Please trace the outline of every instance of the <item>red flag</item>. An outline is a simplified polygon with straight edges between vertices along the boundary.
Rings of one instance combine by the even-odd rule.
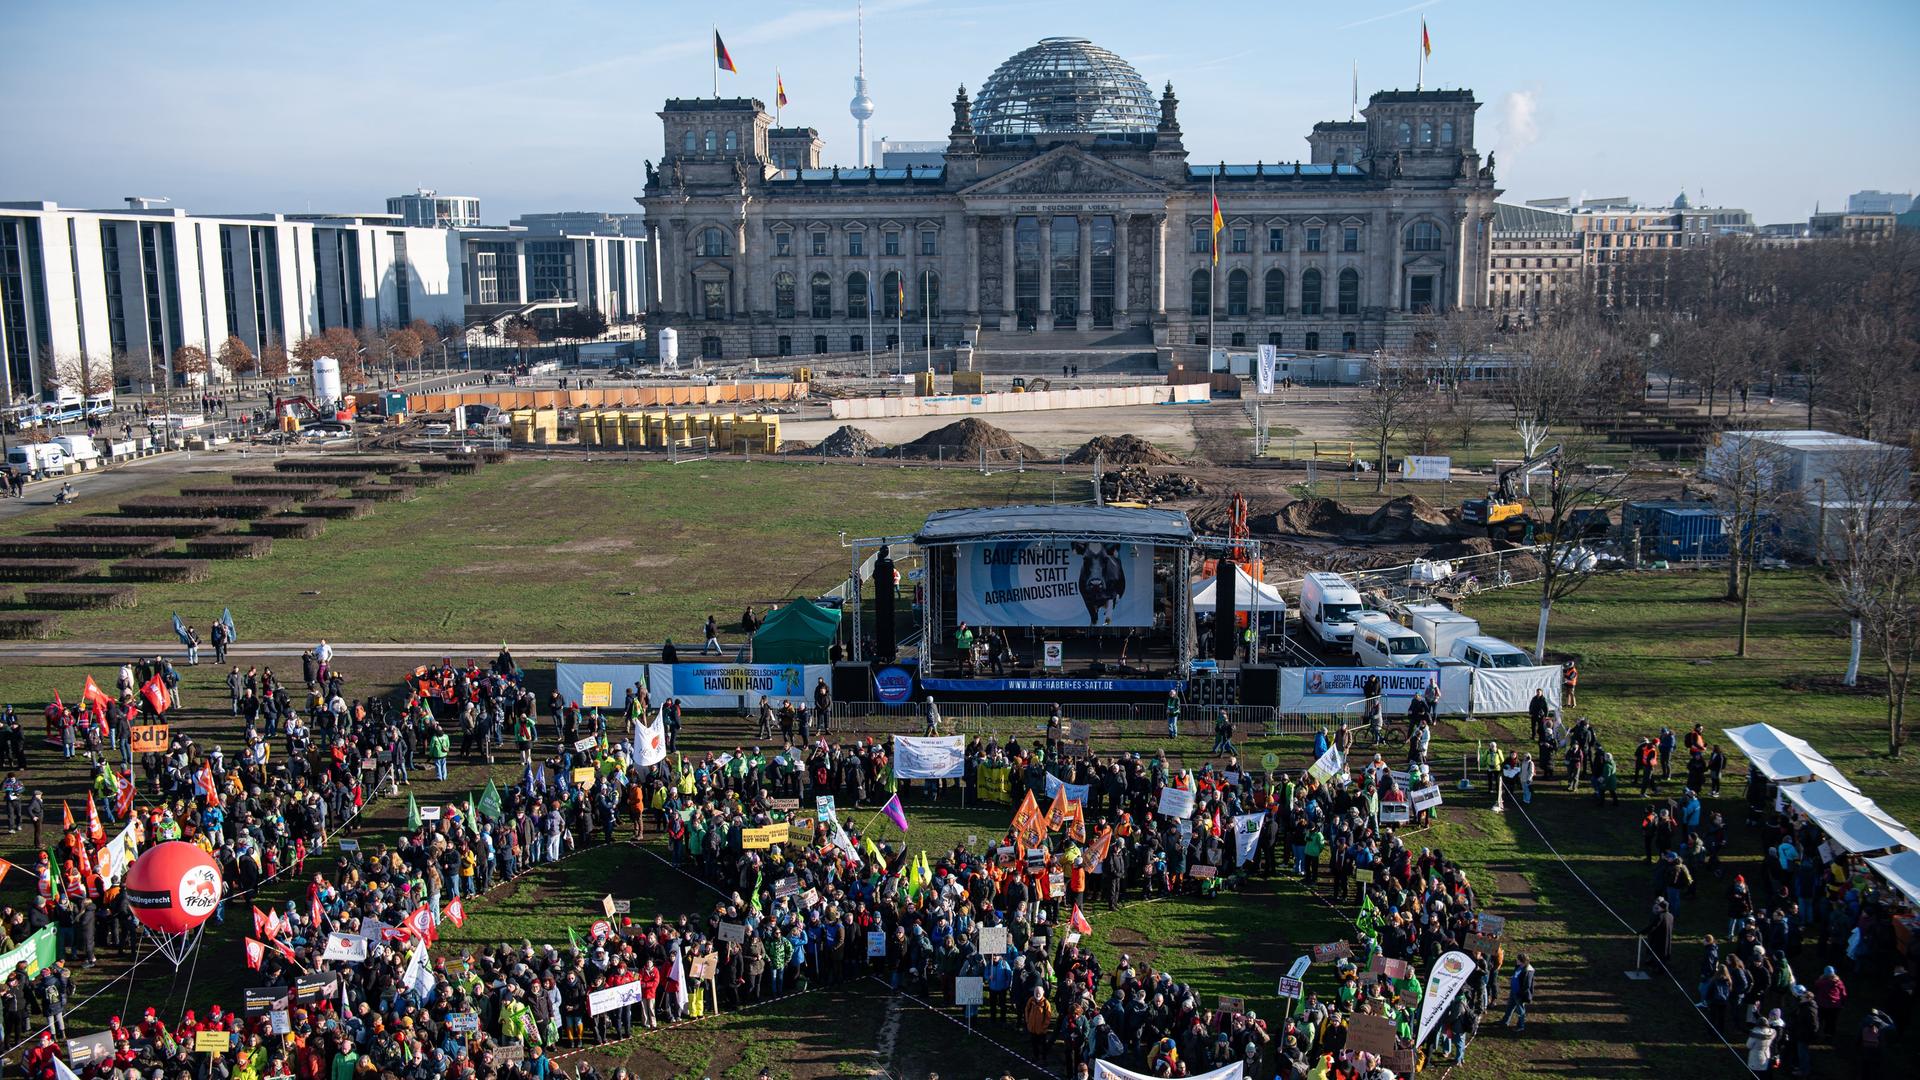
[[[290,961],[298,962],[293,949],[290,943],[281,940],[271,943],[273,948]]]
[[[164,715],[173,705],[172,697],[164,681],[156,674],[144,684],[141,691],[142,695],[157,714]]]
[[[102,690],[89,675],[85,680],[82,693],[83,701],[102,710],[112,703],[113,699]]]
[[[737,69],[728,51],[716,29],[714,33],[714,44],[716,64],[719,69],[731,72],[737,73]]]
[[[311,899],[310,916],[313,926],[313,934],[323,933],[324,912],[316,893]]]
[[[5,877],[14,869],[14,864],[4,859],[0,859],[0,881],[4,881]]]
[[[196,794],[202,797],[208,806],[218,805],[219,799],[217,783],[209,763],[203,763],[202,767],[195,779],[195,788]]]
[[[431,909],[423,903],[407,916],[406,927],[425,941],[431,942],[437,939]]]
[[[256,971],[261,969],[264,961],[265,943],[250,937],[245,939],[245,949],[248,968]]]
[[[117,776],[117,790],[115,800],[115,812],[117,817],[125,818],[131,813],[137,792],[137,788],[130,772]]]
[[[1074,904],[1070,924],[1070,929],[1083,935],[1091,934],[1091,926],[1085,918],[1079,904]]]
[[[252,909],[252,913],[255,933],[258,937],[267,938],[271,936],[267,931],[268,922],[266,916],[256,904]]]
[[[465,917],[462,899],[455,897],[447,903],[444,909],[444,917],[451,922],[458,928],[464,925]]]
[[[63,814],[63,833],[72,830],[75,826],[76,822],[69,805],[67,801],[63,800],[62,804]]]
[[[267,916],[266,935],[270,940],[276,940],[286,933],[289,929],[285,921],[276,909],[270,909]]]
[[[90,791],[87,795],[87,810],[89,835],[95,845],[104,845],[106,841],[105,833],[93,794]]]

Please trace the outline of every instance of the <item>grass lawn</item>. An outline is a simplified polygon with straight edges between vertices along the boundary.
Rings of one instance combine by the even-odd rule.
[[[934,509],[1019,502],[1083,501],[1089,494],[1084,480],[1035,471],[983,475],[964,469],[715,461],[657,464],[522,461],[493,466],[357,520],[330,522],[320,539],[277,542],[266,559],[216,562],[209,581],[191,585],[141,585],[138,608],[66,612],[56,633],[61,639],[171,642],[169,612],[204,628],[230,605],[242,635],[253,641],[487,641],[612,642],[674,638],[695,641],[709,612],[730,624],[744,607],[827,591],[846,577],[850,562],[839,538],[911,532]],[[51,511],[10,522],[15,531],[49,527]]]

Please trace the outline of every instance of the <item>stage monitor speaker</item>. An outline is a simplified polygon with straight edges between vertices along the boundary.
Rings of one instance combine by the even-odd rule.
[[[1232,659],[1238,655],[1239,631],[1237,624],[1237,581],[1236,564],[1227,559],[1219,559],[1216,574],[1213,654],[1216,659],[1224,661]]]
[[[867,664],[843,662],[834,665],[831,682],[832,696],[836,702],[865,702],[874,700],[874,695],[871,670]]]
[[[1239,669],[1239,705],[1278,707],[1280,701],[1279,667],[1269,664],[1246,664]]]

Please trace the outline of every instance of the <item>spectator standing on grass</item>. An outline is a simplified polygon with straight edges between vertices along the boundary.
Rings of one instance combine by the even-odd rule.
[[[1561,706],[1570,709],[1576,707],[1576,698],[1579,674],[1576,662],[1569,660],[1563,667],[1561,683],[1562,687]]]
[[[1179,724],[1181,703],[1177,689],[1169,689],[1166,705],[1166,712],[1167,734],[1169,739],[1179,738]]]
[[[1506,1026],[1514,1026],[1516,1031],[1525,1032],[1527,1011],[1534,997],[1535,973],[1527,954],[1523,953],[1518,958],[1518,962],[1509,983],[1509,1004],[1501,1023]],[[1519,1023],[1514,1024],[1516,1016]]]
[[[316,669],[315,678],[308,681],[326,682],[334,656],[333,647],[324,639],[320,639],[313,652]]]
[[[717,620],[711,613],[706,620],[704,631],[705,641],[702,654],[713,653],[721,653],[723,649],[717,636]]]

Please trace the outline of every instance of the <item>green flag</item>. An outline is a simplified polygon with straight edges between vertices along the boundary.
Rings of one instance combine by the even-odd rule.
[[[418,830],[422,824],[422,820],[415,796],[409,791],[406,824],[409,830]]]
[[[1379,928],[1379,919],[1378,912],[1373,903],[1369,894],[1363,896],[1363,902],[1355,921],[1356,925],[1367,938],[1372,939],[1377,937]]]
[[[582,952],[581,945],[573,928],[570,925],[567,930],[570,948],[576,952]]]
[[[473,796],[470,792],[466,799],[466,818],[469,823],[477,828],[479,819],[475,811],[475,805]]]
[[[500,795],[494,781],[490,778],[484,791],[481,796],[477,807],[480,814],[489,820],[496,821],[502,817],[502,808]]]

